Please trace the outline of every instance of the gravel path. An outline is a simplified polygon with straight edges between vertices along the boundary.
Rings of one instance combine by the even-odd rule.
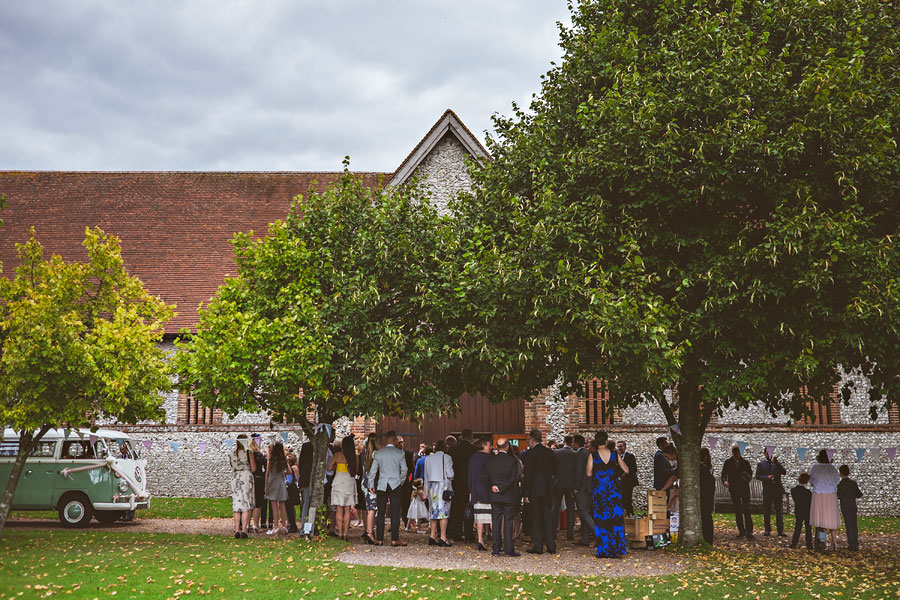
[[[529,545],[519,540],[516,550],[522,553],[521,557],[492,556],[490,552],[478,552],[474,544],[457,544],[449,548],[427,546],[428,536],[419,534],[401,534],[401,539],[410,545],[403,547],[373,547],[354,542],[349,548],[338,555],[336,559],[346,563],[375,566],[394,566],[448,569],[515,572],[546,575],[591,576],[613,577],[674,574],[693,567],[694,561],[689,558],[656,551],[634,550],[621,559],[604,559],[595,557],[592,549],[575,545],[562,539],[557,542],[557,554],[530,555],[524,551]]]

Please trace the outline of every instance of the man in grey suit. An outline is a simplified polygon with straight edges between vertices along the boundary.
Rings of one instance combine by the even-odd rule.
[[[551,518],[554,533],[558,530],[561,505],[561,499],[565,497],[567,528],[567,540],[572,540],[574,536],[575,512],[574,490],[575,484],[576,453],[571,447],[573,436],[568,435],[564,437],[564,446],[554,450],[557,461],[557,474],[552,505]]]
[[[386,445],[374,453],[371,467],[368,473],[368,480],[373,487],[369,488],[371,493],[377,493],[376,536],[375,545],[383,545],[387,503],[390,499],[391,511],[391,530],[392,546],[407,546],[406,542],[400,541],[399,532],[401,519],[402,493],[403,486],[408,471],[404,451],[396,447],[397,437],[395,431],[389,431],[385,436]]]
[[[585,441],[584,437],[576,434],[573,438],[573,447],[575,454],[574,474],[575,478],[574,487],[574,497],[581,521],[581,539],[577,544],[583,546],[593,546],[594,530],[594,525],[592,501],[592,482],[586,473],[589,451],[584,447]]]

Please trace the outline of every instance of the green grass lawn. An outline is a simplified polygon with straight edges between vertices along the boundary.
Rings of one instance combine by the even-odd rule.
[[[156,497],[151,500],[151,509],[137,511],[137,518],[177,519],[224,518],[231,518],[231,498],[199,498],[177,497]],[[29,518],[34,519],[41,518],[56,519],[58,514],[54,511],[13,511],[10,515],[14,518]]]
[[[858,517],[859,534],[879,535],[896,534],[900,533],[900,518],[868,517]],[[733,513],[714,513],[714,523],[716,530],[726,527],[736,530],[735,519]],[[762,514],[753,514],[754,534],[762,534],[764,530],[764,519]],[[795,523],[794,515],[784,515],[784,522],[785,532],[792,536]],[[773,514],[771,520],[772,532],[776,532],[775,518]]]
[[[58,594],[74,598],[116,597],[121,598],[176,598],[188,594],[208,595],[214,598],[242,598],[255,595],[261,598],[479,598],[582,598],[586,597],[657,598],[881,598],[896,597],[900,568],[891,549],[868,552],[858,557],[794,553],[777,557],[717,550],[691,551],[699,566],[693,571],[675,576],[616,579],[531,576],[512,573],[473,572],[354,566],[332,560],[344,544],[334,540],[310,543],[293,539],[262,539],[237,540],[222,536],[119,533],[85,530],[7,530],[0,541],[0,600],[15,598],[40,598]]]

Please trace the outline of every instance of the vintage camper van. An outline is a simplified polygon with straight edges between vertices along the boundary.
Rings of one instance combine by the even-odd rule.
[[[20,478],[13,500],[12,510],[56,510],[63,525],[70,527],[82,527],[88,524],[92,516],[102,523],[112,523],[129,511],[150,507],[150,496],[147,490],[146,461],[139,458],[140,448],[124,433],[103,429],[93,432],[87,429],[71,430],[56,429],[46,432],[28,458]],[[15,431],[5,428],[0,445],[0,482],[8,481],[18,451],[19,437]]]

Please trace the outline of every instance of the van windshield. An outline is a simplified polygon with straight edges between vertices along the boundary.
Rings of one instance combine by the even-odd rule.
[[[111,451],[111,455],[117,458],[128,459],[135,459],[139,458],[138,450],[131,440],[126,439],[112,440],[111,439],[106,441]]]

